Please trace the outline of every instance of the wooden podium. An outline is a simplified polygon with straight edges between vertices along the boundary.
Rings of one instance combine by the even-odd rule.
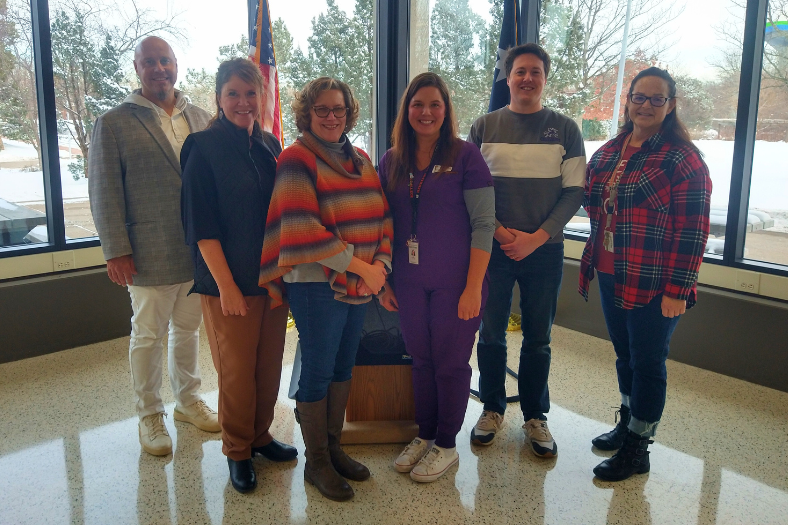
[[[343,429],[342,444],[397,443],[408,443],[417,436],[418,428],[414,420],[415,414],[411,369],[410,365],[366,365],[354,367],[350,393],[346,413],[346,419]]]

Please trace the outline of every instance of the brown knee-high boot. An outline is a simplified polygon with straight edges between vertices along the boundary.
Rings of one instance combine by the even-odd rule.
[[[309,403],[296,401],[296,418],[300,424],[302,434],[306,447],[306,462],[304,472],[304,479],[316,487],[325,497],[337,501],[349,500],[354,496],[354,492],[343,477],[338,474],[332,464],[328,449],[327,412],[327,397],[319,401]]]
[[[349,457],[340,446],[341,436],[345,418],[345,413],[350,390],[351,380],[341,382],[334,382],[330,383],[328,391],[328,448],[332,464],[338,473],[350,480],[359,481],[367,480],[370,476],[370,472],[367,467]]]

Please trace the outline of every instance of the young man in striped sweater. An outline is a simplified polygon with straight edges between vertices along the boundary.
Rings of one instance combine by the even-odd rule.
[[[480,377],[480,397],[484,405],[483,412],[471,434],[472,443],[479,445],[490,445],[501,426],[506,406],[505,378],[507,357],[506,330],[510,314],[514,283],[519,284],[523,339],[520,357],[518,387],[526,437],[536,456],[551,458],[557,456],[557,446],[548,428],[546,414],[549,410],[548,378],[551,358],[550,339],[563,270],[563,228],[582,204],[586,160],[581,132],[574,121],[542,106],[541,97],[550,69],[550,56],[537,44],[526,44],[509,50],[505,61],[506,77],[510,92],[510,105],[478,118],[472,126],[468,140],[478,145],[491,171],[495,186],[496,210],[496,229],[489,269],[490,277],[489,297],[481,326],[477,354]]]

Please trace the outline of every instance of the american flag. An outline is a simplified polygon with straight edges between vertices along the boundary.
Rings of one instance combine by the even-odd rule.
[[[248,0],[249,12],[249,39],[250,45],[249,58],[258,65],[262,73],[264,84],[264,97],[261,118],[261,124],[263,129],[270,132],[283,141],[283,131],[279,92],[279,84],[272,33],[268,0]]]

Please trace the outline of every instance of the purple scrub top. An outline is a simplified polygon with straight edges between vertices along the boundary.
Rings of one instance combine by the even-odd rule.
[[[463,141],[462,146],[449,172],[433,173],[431,164],[420,193],[418,213],[417,236],[419,243],[419,265],[410,264],[406,243],[411,234],[412,214],[408,184],[402,184],[392,192],[387,190],[387,166],[390,149],[380,161],[379,175],[388,200],[394,223],[394,240],[392,262],[394,282],[431,288],[465,288],[470,259],[471,226],[463,191],[492,186],[493,182],[489,169],[479,149],[475,144]],[[424,174],[422,171],[414,174],[414,192]]]

